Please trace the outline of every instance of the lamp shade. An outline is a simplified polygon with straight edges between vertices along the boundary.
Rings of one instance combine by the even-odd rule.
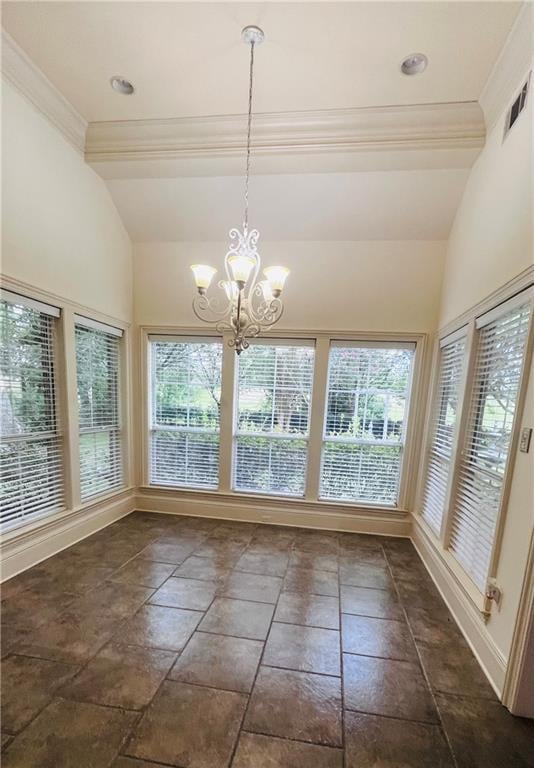
[[[190,267],[193,272],[197,288],[205,290],[208,288],[217,270],[211,266],[199,264],[195,264]]]
[[[255,263],[253,259],[245,255],[240,255],[236,254],[229,257],[228,262],[230,266],[234,280],[241,283],[246,283],[250,275]]]
[[[267,278],[273,292],[280,292],[283,290],[286,279],[289,274],[290,270],[282,266],[271,266],[264,269],[264,274]]]
[[[228,299],[231,301],[235,301],[237,298],[239,292],[239,288],[236,282],[232,281],[223,281],[222,284]]]

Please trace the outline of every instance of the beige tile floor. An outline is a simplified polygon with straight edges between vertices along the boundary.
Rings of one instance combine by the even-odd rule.
[[[2,763],[5,768],[227,768],[534,768],[534,723],[512,717],[498,702],[410,543],[406,540],[150,514],[135,513],[2,585]]]

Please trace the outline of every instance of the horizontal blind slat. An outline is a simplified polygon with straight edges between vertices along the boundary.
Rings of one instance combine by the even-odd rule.
[[[217,489],[219,478],[219,415],[221,388],[222,345],[220,341],[202,339],[166,340],[161,336],[150,341],[151,369],[151,425],[149,479],[152,484],[174,487],[183,487]]]
[[[237,418],[234,449],[234,489],[244,491],[252,491],[279,495],[300,496],[304,494],[307,461],[307,442],[309,426],[314,359],[314,346],[288,342],[280,344],[263,340],[262,344],[252,344],[239,360],[237,399]]]
[[[413,349],[400,346],[342,345],[331,345],[329,357],[328,383],[320,484],[320,497],[326,499],[392,505],[397,504],[407,400],[414,354]]]
[[[466,342],[465,336],[453,340],[440,348],[437,386],[432,407],[429,456],[423,493],[422,516],[435,533],[439,535],[445,510],[445,505],[451,469],[452,450],[459,405],[459,392],[462,374],[465,362]]]
[[[2,339],[0,365],[0,420],[2,439],[0,447],[0,525],[5,529],[64,509],[63,482],[63,446],[59,428],[56,398],[54,335],[55,331],[55,314],[40,310],[39,304],[31,301],[18,303],[16,296],[14,301],[0,300],[0,334]]]
[[[501,504],[504,476],[508,458],[518,394],[525,353],[531,308],[530,303],[526,301],[521,305],[517,305],[483,325],[479,331],[474,374],[470,399],[465,441],[461,455],[458,482],[452,514],[449,548],[458,561],[480,590],[484,591],[494,542],[495,530]]]
[[[83,321],[75,323],[75,333],[79,427],[80,492],[82,501],[119,488],[123,485],[122,437],[120,418],[119,376],[120,372],[120,337]]]

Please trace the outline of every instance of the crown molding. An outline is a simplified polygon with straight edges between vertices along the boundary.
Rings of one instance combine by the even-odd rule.
[[[255,114],[252,148],[256,156],[331,154],[358,152],[401,152],[417,150],[480,150],[484,144],[485,130],[482,110],[476,102],[447,103],[338,110]],[[246,115],[89,123],[87,132],[85,157],[89,163],[110,165],[141,161],[172,162],[241,156],[245,148]]]
[[[79,153],[83,154],[87,127],[87,122],[48,79],[6,31],[2,29],[2,75],[34,105]]]
[[[533,65],[534,45],[534,5],[530,2],[525,2],[521,8],[498,58],[493,67],[480,97],[480,104],[484,112],[487,130],[491,130],[505,111],[514,100],[525,77]]]

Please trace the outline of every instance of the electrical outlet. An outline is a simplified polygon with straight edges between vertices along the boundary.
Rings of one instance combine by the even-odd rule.
[[[524,427],[521,432],[520,443],[519,448],[521,452],[528,453],[530,446],[532,434],[532,428]]]

